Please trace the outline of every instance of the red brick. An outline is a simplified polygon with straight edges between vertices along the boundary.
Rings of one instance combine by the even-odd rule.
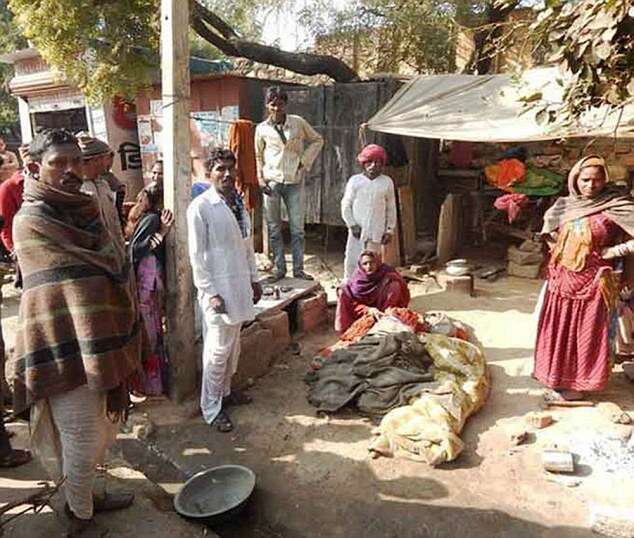
[[[282,310],[282,311],[267,312],[258,317],[258,321],[264,327],[272,332],[273,344],[273,352],[275,353],[283,351],[291,342],[288,312]]]
[[[526,416],[526,420],[527,424],[534,428],[538,429],[542,429],[552,424],[553,420],[552,415],[544,413],[531,413]]]
[[[297,301],[297,327],[299,331],[304,333],[312,331],[323,324],[328,321],[327,298],[327,294],[321,290]]]
[[[261,377],[269,371],[273,352],[273,334],[271,330],[264,327],[260,322],[256,321],[241,331],[241,352],[237,370],[232,379],[232,385],[238,387],[242,387],[246,385],[249,378],[256,378]]]

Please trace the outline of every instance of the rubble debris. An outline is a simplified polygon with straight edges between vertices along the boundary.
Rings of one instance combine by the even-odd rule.
[[[547,427],[554,422],[552,415],[546,413],[536,412],[527,414],[526,419],[526,423],[531,427],[537,429],[542,429]]]
[[[578,432],[569,439],[570,445],[575,447],[575,452],[579,457],[579,462],[591,465],[594,472],[604,473],[628,476],[634,476],[634,441],[629,446],[623,438],[615,438],[601,430],[602,431]],[[626,429],[625,425],[620,428]]]
[[[559,473],[573,473],[575,469],[574,459],[572,453],[563,450],[547,449],[542,452],[542,464],[545,470],[547,471]]]
[[[587,400],[558,400],[556,401],[548,401],[544,402],[546,407],[595,407],[595,402]]]
[[[629,414],[624,411],[619,405],[613,402],[602,402],[598,404],[597,408],[613,422],[613,423],[627,425],[632,423],[632,419]]]
[[[544,472],[544,476],[547,481],[559,484],[570,488],[579,486],[583,482],[579,477],[563,475],[550,472]]]
[[[630,538],[634,537],[634,509],[625,509],[608,506],[593,506],[591,516],[591,528],[594,533],[613,538]]]
[[[510,433],[510,441],[513,446],[518,446],[526,442],[528,438],[528,432],[523,429],[516,429]]]

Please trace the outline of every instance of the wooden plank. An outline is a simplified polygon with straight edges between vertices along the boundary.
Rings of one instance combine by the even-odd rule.
[[[392,266],[397,266],[401,265],[401,258],[400,239],[399,226],[397,226],[395,230],[395,234],[391,241],[388,245],[382,246],[382,258],[385,263]]]
[[[437,242],[437,255],[440,263],[444,263],[450,260],[456,253],[458,249],[458,238],[460,234],[461,208],[461,195],[448,194],[441,208],[439,220]]]
[[[403,186],[398,188],[397,198],[398,200],[398,208],[399,224],[402,248],[402,256],[405,262],[411,261],[414,257],[416,253],[416,229],[414,207],[413,189],[409,186]]]
[[[166,239],[167,255],[167,316],[168,322],[167,345],[170,362],[170,396],[180,402],[196,389],[197,356],[195,350],[194,317],[194,291],[191,269],[189,263],[186,212],[191,197],[190,122],[189,43],[188,39],[189,17],[189,3],[178,0],[161,0],[161,52],[163,119],[164,194],[165,207],[173,210],[175,218],[174,227]]]

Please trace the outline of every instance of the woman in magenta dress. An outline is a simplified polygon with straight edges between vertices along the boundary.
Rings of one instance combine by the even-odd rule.
[[[606,387],[611,369],[614,316],[620,288],[620,273],[615,271],[621,260],[634,252],[634,241],[626,239],[634,235],[634,202],[628,192],[615,186],[608,187],[608,172],[604,160],[597,156],[587,156],[576,163],[568,177],[569,196],[558,199],[545,215],[542,233],[551,248],[551,258],[548,269],[548,280],[538,324],[535,354],[534,377],[552,391],[545,396],[550,399],[581,399],[585,392],[601,391]]]
[[[356,320],[372,310],[383,312],[390,307],[407,307],[410,300],[410,295],[405,281],[395,269],[381,262],[379,254],[366,250],[361,253],[356,269],[351,277],[339,290],[335,322],[335,330],[341,333],[345,332]]]

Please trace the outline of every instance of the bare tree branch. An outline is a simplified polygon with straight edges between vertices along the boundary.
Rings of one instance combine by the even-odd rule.
[[[233,46],[224,38],[209,28],[201,19],[196,16],[191,16],[190,23],[195,32],[201,37],[213,45],[226,55],[233,56],[239,56],[237,49]]]
[[[194,0],[190,0],[190,12],[195,16],[209,24],[226,39],[235,38],[239,37],[235,30],[227,23],[222,18],[218,16],[203,5]]]
[[[345,63],[337,58],[329,55],[307,53],[287,52],[278,48],[240,39],[235,31],[224,21],[219,17],[200,5],[195,0],[191,0],[192,9],[191,26],[198,35],[212,44],[228,56],[241,57],[257,62],[283,68],[304,75],[315,75],[324,74],[339,82],[350,82],[358,79],[358,74]]]

